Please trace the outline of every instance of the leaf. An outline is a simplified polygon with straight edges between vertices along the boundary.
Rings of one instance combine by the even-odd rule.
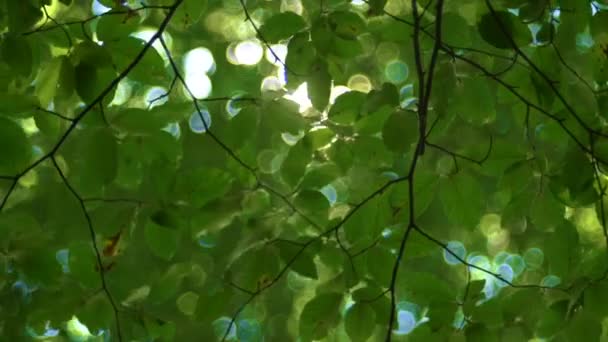
[[[286,39],[292,36],[307,26],[303,18],[293,12],[287,11],[275,15],[266,20],[263,25],[259,29],[260,36],[268,42],[277,42],[283,39]]]
[[[316,55],[314,46],[308,39],[308,33],[298,33],[291,38],[288,45],[288,51],[285,62],[288,69],[300,76],[307,76],[315,60]],[[287,82],[293,76],[290,75]],[[298,84],[294,84],[294,89]]]
[[[110,15],[102,16],[97,23],[96,29],[97,37],[100,41],[108,42],[115,41],[129,37],[129,35],[135,31],[139,25],[139,15],[129,13],[124,15]]]
[[[189,28],[198,22],[201,16],[205,10],[207,6],[207,0],[184,0],[179,6],[175,13],[173,18],[171,21],[171,25],[181,30],[185,30]],[[173,5],[173,2],[170,2],[165,5]]]
[[[13,35],[10,34],[5,36],[0,47],[2,52],[2,58],[12,69],[22,76],[27,77],[31,74],[33,62],[33,52],[28,40],[26,39],[20,39]]]
[[[384,8],[387,2],[387,0],[369,0],[369,5],[370,9],[368,11],[368,15],[372,16],[376,16],[381,15],[384,13]]]
[[[364,32],[366,25],[365,21],[357,14],[353,12],[349,11],[335,11],[330,14],[329,19],[329,25],[332,31],[339,37],[343,39],[349,40],[353,40],[355,39]]]
[[[136,81],[149,84],[154,84],[162,82],[166,80],[168,76],[165,69],[163,61],[156,49],[150,47],[141,59],[129,73],[128,77]],[[112,53],[112,59],[117,69],[116,72],[123,72],[132,63],[135,58],[143,49],[146,43],[142,40],[132,37],[127,37],[122,39],[108,42],[104,44]],[[186,4],[183,4],[179,7],[182,7]]]
[[[0,146],[3,146],[2,156],[0,159],[0,175],[11,176],[23,171],[30,161],[32,154],[32,147],[22,127],[14,121],[0,116]]]
[[[155,111],[149,111],[138,108],[128,108],[118,113],[114,118],[110,119],[113,126],[128,133],[141,134],[148,134],[159,131],[170,121],[170,118],[164,117],[164,118]]]
[[[305,340],[318,340],[323,338],[328,335],[330,329],[337,325],[340,318],[339,313],[339,309],[342,302],[342,293],[325,292],[316,296],[305,304],[300,316],[299,325],[299,336]]]
[[[328,116],[332,121],[341,124],[349,124],[355,121],[359,116],[361,112],[363,103],[365,103],[365,99],[366,95],[363,93],[355,91],[350,91],[338,96],[329,111]]]
[[[306,250],[301,254],[297,255],[301,248],[300,246],[286,242],[279,242],[280,255],[282,260],[286,264],[291,262],[290,268],[302,276],[314,279],[318,279],[317,267],[313,259],[315,255],[308,250]],[[292,261],[295,256],[296,259]]]
[[[477,180],[470,175],[465,173],[461,173],[454,176],[442,184],[439,189],[439,195],[445,212],[453,224],[461,225],[471,230],[476,227],[485,210],[485,204],[483,200],[483,194],[482,189]]]
[[[16,34],[21,34],[30,28],[41,18],[43,14],[40,8],[36,6],[30,1],[6,1],[6,19],[7,17],[9,31]]]
[[[118,150],[116,139],[110,130],[106,129],[100,129],[92,132],[84,137],[84,141],[81,142],[82,146],[81,154],[84,158],[81,162],[82,167],[79,170],[82,176],[81,183],[89,185],[87,188],[98,188],[108,184],[113,181],[117,174],[118,162],[117,154]]]
[[[41,107],[47,108],[55,96],[57,89],[57,85],[59,80],[62,62],[60,58],[54,58],[46,64],[42,70],[38,75],[36,82],[36,94],[40,100]]]
[[[477,28],[481,36],[486,42],[495,47],[501,49],[509,49],[513,48],[512,41],[519,46],[527,44],[530,40],[530,34],[526,26],[521,23],[514,15],[507,11],[498,11],[494,13],[487,13],[483,15],[477,25]]]
[[[454,95],[452,103],[451,110],[455,111],[464,120],[474,125],[479,126],[493,122],[496,116],[494,95],[491,90],[483,80],[479,78],[466,79],[463,85],[459,87]],[[471,101],[470,98],[475,98],[475,101]]]
[[[418,120],[414,112],[400,110],[396,110],[386,121],[382,131],[382,135],[384,143],[389,150],[398,153],[406,153],[411,147],[411,145],[417,142],[419,138]]]
[[[297,185],[304,174],[306,166],[312,160],[312,146],[310,142],[310,138],[305,137],[301,139],[293,146],[291,148],[281,166],[281,174],[283,178],[289,185],[293,186]]]
[[[179,233],[173,229],[162,226],[150,220],[148,220],[145,225],[145,241],[153,255],[168,261],[172,259],[177,250]]]
[[[327,68],[327,64],[321,60],[317,60],[317,62],[313,64],[311,75],[307,81],[308,94],[313,105],[318,111],[323,111],[329,102],[332,81]]]
[[[376,315],[371,306],[366,304],[356,303],[350,308],[348,310],[345,317],[345,329],[347,334],[352,341],[366,341],[372,334],[375,327],[375,319]]]

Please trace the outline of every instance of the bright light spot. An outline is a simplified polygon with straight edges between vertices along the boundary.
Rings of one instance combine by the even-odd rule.
[[[63,274],[64,273],[68,273],[70,272],[69,263],[69,250],[67,249],[60,249],[62,250],[57,251],[55,255],[57,262],[61,265]]]
[[[296,103],[299,105],[299,111],[300,113],[304,112],[309,109],[312,108],[312,104],[308,96],[307,86],[307,82],[303,82],[292,94],[287,94],[283,96],[283,97]]]
[[[195,111],[191,116],[189,120],[189,124],[190,128],[193,132],[198,134],[206,132],[210,128],[211,124],[211,117],[209,113],[206,109],[201,109],[200,115]],[[202,120],[201,118],[202,115]]]
[[[282,162],[283,156],[279,155],[274,150],[266,149],[259,153],[257,157],[257,164],[261,172],[270,174],[275,172],[279,169]]]
[[[482,233],[488,238],[493,234],[498,233],[501,229],[501,219],[500,215],[494,214],[486,214],[480,219],[479,227]]]
[[[174,123],[170,123],[162,129],[163,131],[167,132],[172,135],[175,139],[179,139],[179,138],[181,135],[181,129],[178,123],[176,122],[172,122]]]
[[[393,42],[382,42],[378,44],[375,50],[375,55],[378,62],[381,65],[385,64],[392,60],[398,59],[400,51],[400,46]]]
[[[541,267],[543,263],[544,259],[544,253],[538,248],[531,248],[527,250],[526,251],[523,257],[526,265],[530,268],[533,269],[537,269]]]
[[[366,4],[364,0],[352,0],[351,3],[353,5],[358,6],[362,6]]]
[[[246,94],[242,93],[234,96],[226,103],[225,108],[227,112],[231,118],[236,116],[242,109],[242,105],[243,101],[239,99],[245,95]]]
[[[526,264],[524,260],[520,255],[514,254],[515,255],[511,255],[505,260],[505,264],[506,263],[512,267],[514,273],[514,277],[518,277],[524,270],[526,268]]]
[[[79,342],[83,342],[88,340],[92,336],[87,326],[81,323],[76,316],[72,316],[71,320],[67,322],[66,327],[66,331],[71,341]]]
[[[487,246],[490,253],[494,253],[498,250],[502,250],[507,249],[510,239],[510,235],[508,230],[504,229],[501,229],[488,236]]]
[[[382,176],[388,178],[390,180],[395,180],[399,178],[399,175],[396,173],[392,171],[386,171],[381,173]]]
[[[498,289],[496,287],[495,278],[491,276],[485,276],[485,282],[484,287],[482,291],[487,299],[489,299],[495,296]],[[481,300],[476,303],[476,305],[479,305],[485,301]]]
[[[160,87],[156,86],[158,87],[153,87],[149,88],[145,95],[145,100],[149,107],[149,109],[165,104],[168,100],[167,91],[164,87]]]
[[[198,243],[201,247],[209,249],[215,247],[216,243],[215,239],[213,237],[206,235],[201,235],[200,237],[199,235]]]
[[[300,0],[281,0],[280,11],[283,12],[290,11],[296,13],[296,14],[301,15],[303,11],[303,6]]]
[[[216,66],[213,55],[209,49],[203,47],[199,47],[191,50],[185,54],[184,59],[184,68],[186,73],[213,73]]]
[[[275,91],[280,91],[283,87],[283,85],[280,79],[274,76],[269,76],[264,78],[261,84],[261,90],[262,92]]]
[[[400,88],[400,98],[404,100],[407,99],[414,97],[413,86],[412,84],[407,84]]]
[[[514,277],[514,272],[512,268],[509,264],[501,264],[497,269],[497,273],[505,280],[508,282],[512,281]],[[500,287],[504,287],[508,285],[506,282],[499,279],[496,280],[498,286]]]
[[[398,322],[398,329],[393,331],[396,335],[406,335],[412,332],[416,326],[416,320],[412,312],[403,310],[399,310],[397,318]]]
[[[285,61],[287,54],[288,50],[286,45],[282,44],[274,44],[269,47],[273,50],[271,51],[267,47],[266,51],[265,56],[266,54],[266,60],[271,63],[278,66],[282,65],[281,61]],[[278,61],[277,59],[278,56]]]
[[[281,136],[282,140],[287,144],[291,146],[295,145],[303,136],[304,135],[302,131],[299,131],[301,132],[297,135],[294,135],[290,133],[286,132],[282,133]]]
[[[236,49],[236,43],[232,42],[234,43],[229,44],[227,48],[226,49],[226,59],[232,64],[238,65],[239,63],[238,59],[237,59],[235,51]]]
[[[38,158],[42,156],[43,152],[39,145],[33,145],[32,148],[32,153],[35,158]]]
[[[191,291],[189,291],[184,293],[176,299],[176,304],[179,310],[186,315],[191,316],[196,312],[196,310],[199,298],[199,295]]]
[[[230,324],[231,319],[227,317],[221,317],[214,321],[212,324],[216,336],[220,338],[223,337]],[[237,333],[236,324],[232,323],[227,337],[226,335],[226,340],[231,340],[237,338]]]
[[[404,82],[407,78],[409,74],[409,69],[407,64],[399,60],[393,60],[388,62],[384,70],[385,76],[389,82],[398,84]]]
[[[455,314],[454,320],[452,324],[454,328],[459,330],[463,329],[466,324],[466,320],[461,306],[459,306],[458,309]]]
[[[500,251],[494,256],[493,261],[492,261],[494,265],[499,265],[505,263],[507,259],[510,255],[509,253],[502,251]]]
[[[462,259],[464,259],[466,255],[466,249],[464,245],[459,241],[450,241],[447,245],[448,249]],[[448,264],[452,265],[456,265],[461,263],[461,261],[453,255],[444,249],[443,254],[444,259]]]
[[[186,74],[185,79],[186,84],[194,96],[194,97],[198,99],[202,99],[206,98],[211,94],[212,86],[211,81],[207,75],[203,73],[194,73],[190,74]]]
[[[132,33],[131,36],[142,40],[146,43],[150,41],[157,32],[157,29],[153,28],[143,29],[137,32]],[[166,54],[159,40],[157,38],[152,45],[159,54],[165,63],[169,63],[169,58]],[[163,32],[162,37],[169,50],[171,49],[172,45],[172,38],[170,34],[166,32]]]
[[[392,234],[393,233],[391,229],[390,228],[386,228],[382,231],[381,235],[382,233],[383,238],[389,238]]]
[[[474,255],[467,258],[468,263],[482,269],[489,270],[491,266],[489,259],[483,255]],[[478,269],[471,267],[469,267],[471,274],[473,280],[482,279],[486,276],[486,273]]]
[[[129,295],[123,300],[121,304],[126,306],[130,306],[135,303],[140,302],[147,298],[151,291],[151,290],[150,286],[146,285],[140,287],[130,291]]]
[[[320,189],[320,192],[326,197],[329,202],[330,206],[334,205],[337,199],[337,193],[335,188],[330,184],[327,185]]]
[[[257,40],[246,40],[238,43],[234,49],[234,55],[238,64],[245,65],[256,65],[260,61],[263,56],[264,52],[263,48]]]
[[[130,84],[125,79],[120,82],[119,82],[115,92],[114,97],[110,105],[114,106],[118,106],[122,105],[127,102],[130,98],[132,93],[132,88]]]
[[[558,286],[561,282],[561,278],[557,276],[553,275],[547,275],[549,276],[545,276],[541,281],[541,286],[548,287],[554,287]]]
[[[93,0],[91,9],[93,14],[97,16],[105,13],[110,11],[112,9],[110,8],[105,6],[98,2],[100,1],[96,0]]]
[[[362,74],[357,74],[350,77],[347,83],[348,88],[349,88],[353,90],[365,93],[368,93],[372,88],[371,82],[370,81],[368,77]]]
[[[29,136],[30,136],[38,132],[39,132],[39,128],[37,127],[35,119],[32,117],[27,118],[18,120],[25,133]]]
[[[348,92],[352,90],[351,89],[345,86],[339,85],[331,88],[330,97],[330,104],[332,104],[334,103],[336,98],[343,94]]]

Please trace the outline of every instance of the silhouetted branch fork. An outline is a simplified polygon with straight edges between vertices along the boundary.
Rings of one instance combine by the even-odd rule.
[[[455,158],[457,158],[471,162],[477,164],[481,166],[484,162],[488,160],[489,156],[491,155],[491,151],[493,146],[493,139],[491,134],[489,140],[490,140],[488,148],[484,156],[480,159],[475,159],[459,153],[450,150],[437,144],[431,143],[427,141],[426,143],[427,145],[443,152],[450,155]]]
[[[118,15],[127,15],[136,12],[152,9],[160,9],[169,10],[169,13],[172,13],[176,5],[144,5],[138,8],[119,10],[113,9],[107,12],[92,16],[85,19],[60,22],[53,20],[55,25],[49,26],[45,26],[46,22],[39,27],[21,34],[25,36],[37,33],[44,32],[52,30],[59,28],[63,28],[64,26],[79,25],[85,24],[100,17]],[[177,0],[178,3],[180,3],[184,0]]]
[[[34,108],[38,111],[44,112],[57,117],[64,120],[71,122],[73,122],[75,118],[71,118],[56,112],[51,110],[46,109],[39,107]]]

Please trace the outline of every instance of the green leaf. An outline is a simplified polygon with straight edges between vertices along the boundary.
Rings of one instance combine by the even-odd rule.
[[[74,242],[69,248],[69,267],[70,273],[80,284],[86,288],[91,289],[95,288],[99,286],[99,277],[98,272],[99,272],[93,248],[88,242]]]
[[[470,175],[465,173],[461,173],[456,175],[445,181],[439,189],[439,195],[445,212],[453,224],[459,225],[469,229],[472,229],[476,227],[481,217],[485,211],[485,203],[483,199],[483,191],[478,181]]]
[[[58,85],[61,70],[62,58],[54,58],[45,65],[38,75],[36,82],[36,94],[40,100],[41,107],[47,108],[55,96],[57,89],[57,83]]]
[[[311,161],[313,152],[311,143],[309,138],[306,136],[301,139],[293,146],[291,148],[281,166],[281,174],[283,178],[289,185],[296,186],[304,174],[306,166]]]
[[[306,27],[306,23],[302,17],[292,12],[288,11],[274,15],[265,21],[263,25],[259,29],[260,36],[268,42],[277,42],[283,39],[286,39],[292,36]]]
[[[109,129],[100,129],[91,132],[85,136],[81,143],[82,147],[81,154],[84,158],[81,162],[82,167],[79,170],[82,177],[81,182],[88,185],[89,190],[91,188],[95,189],[108,184],[113,181],[117,174],[118,161],[117,158],[118,148],[116,139]]]
[[[174,17],[171,21],[171,25],[181,30],[185,30],[189,28],[198,22],[201,16],[205,10],[207,6],[207,0],[184,0],[179,6],[175,13]],[[173,5],[173,2],[170,2],[165,5]]]
[[[105,43],[127,38],[132,33],[136,30],[139,25],[139,16],[136,14],[126,14],[124,15],[112,15],[102,16],[97,23],[96,30],[97,38]]]
[[[166,81],[168,76],[165,69],[163,61],[156,49],[150,47],[143,57],[129,73],[128,77],[136,81],[150,84],[154,84]],[[122,72],[129,66],[144,47],[146,42],[133,37],[128,37],[115,41],[111,41],[104,44],[112,53],[112,59],[116,67],[118,72]]]
[[[341,124],[349,124],[355,121],[359,116],[361,112],[363,103],[365,103],[365,98],[367,96],[363,93],[355,91],[350,91],[338,96],[329,111],[328,116],[332,121]]]
[[[291,263],[290,268],[294,271],[302,276],[307,277],[313,279],[318,279],[317,267],[313,259],[315,255],[308,250],[305,250],[302,254],[298,255],[298,253],[302,247],[298,245],[287,242],[279,242],[280,255],[283,262],[287,264],[295,257],[296,259]]]
[[[454,95],[452,103],[451,110],[455,111],[462,119],[474,125],[479,126],[493,122],[496,116],[494,94],[484,81],[483,79],[477,78],[464,80],[462,86],[458,87]],[[475,98],[475,101],[471,101],[470,98]]]
[[[177,251],[179,234],[174,229],[162,226],[150,220],[148,220],[145,225],[145,240],[152,254],[167,261],[171,260]]]
[[[302,339],[307,340],[318,340],[326,337],[331,329],[338,324],[340,318],[339,313],[343,295],[339,293],[327,292],[316,296],[305,304],[300,316],[299,325],[299,334]]]
[[[366,22],[357,14],[353,12],[349,11],[335,11],[330,14],[329,19],[329,25],[332,31],[340,38],[350,40],[354,40],[365,31],[366,26]]]
[[[404,153],[410,150],[412,144],[416,143],[419,138],[418,120],[414,112],[401,110],[396,110],[386,121],[382,131],[382,135],[384,143],[389,150],[398,153]]]
[[[348,310],[345,317],[345,329],[348,336],[352,341],[367,341],[371,336],[375,327],[375,320],[376,316],[375,312],[369,304],[356,303],[350,308]]]
[[[2,53],[2,58],[8,65],[12,69],[22,76],[27,77],[31,74],[33,61],[33,52],[28,40],[21,38],[21,39],[9,34],[10,35],[6,35],[0,46]]]
[[[288,69],[292,72],[300,76],[307,76],[315,60],[316,55],[314,46],[308,39],[308,33],[298,33],[291,38],[288,45],[288,52],[285,63]],[[288,75],[288,83],[290,78],[294,75]],[[294,84],[294,89],[298,84]]]
[[[497,11],[494,13],[487,13],[482,16],[477,25],[477,28],[481,36],[486,42],[495,47],[501,49],[509,49],[513,48],[513,43],[518,46],[522,46],[530,42],[531,36],[526,26],[514,15],[507,11]]]
[[[2,158],[0,158],[0,175],[11,176],[20,172],[29,164],[32,154],[32,147],[27,136],[20,125],[11,119],[0,117],[0,146],[3,146]]]
[[[307,85],[309,97],[314,107],[322,112],[329,103],[330,94],[332,81],[327,68],[327,64],[321,60],[317,60],[313,65],[310,77],[308,78]]]
[[[120,112],[111,119],[111,124],[118,129],[133,134],[148,134],[160,131],[170,120],[170,118],[161,116],[159,111],[152,110],[151,112],[144,109],[136,108],[127,108]]]
[[[39,6],[34,5],[31,1],[5,1],[6,11],[6,16],[8,19],[8,27],[9,31],[16,34],[20,34],[29,29],[42,17],[43,13]]]

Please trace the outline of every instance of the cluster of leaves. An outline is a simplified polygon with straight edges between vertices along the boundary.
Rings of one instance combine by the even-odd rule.
[[[421,340],[520,341],[534,338],[595,341],[608,334],[606,322],[608,282],[605,175],[608,158],[608,2],[572,0],[393,0],[345,1],[148,0],[144,1],[0,0],[0,8],[0,262],[0,335],[6,340],[169,340],[312,341]],[[208,76],[213,86],[212,97],[196,98],[181,60],[189,50],[203,46],[216,58]],[[230,62],[229,54],[236,40],[255,39],[269,57],[252,66]],[[304,85],[312,106],[304,111],[286,95]],[[269,91],[262,86],[267,77],[286,78],[283,88]],[[76,316],[92,333],[78,338]],[[151,99],[147,94],[155,86],[167,91]],[[342,94],[333,94],[339,85],[353,88]],[[276,46],[288,49],[283,59]]]

